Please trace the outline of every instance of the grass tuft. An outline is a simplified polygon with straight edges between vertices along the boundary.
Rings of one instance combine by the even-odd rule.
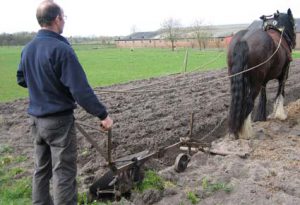
[[[0,154],[8,153],[12,153],[13,152],[13,148],[10,146],[5,144],[1,144],[0,147]]]
[[[209,194],[212,193],[216,192],[221,190],[227,193],[229,193],[233,190],[233,186],[229,184],[223,183],[224,182],[211,183],[205,178],[203,178],[202,181],[202,188],[205,192]]]
[[[27,205],[31,204],[31,195],[32,191],[31,184],[31,177],[15,177],[23,173],[24,173],[24,169],[20,168],[19,163],[27,158],[21,157],[17,157],[15,158],[7,154],[0,157],[0,204],[18,204]]]
[[[147,171],[146,171],[144,180],[139,184],[137,186],[138,191],[142,192],[146,190],[153,189],[162,191],[163,189],[164,191],[164,181],[155,171],[149,170]]]
[[[187,198],[192,204],[196,204],[200,202],[200,198],[193,192],[189,191],[187,194]]]

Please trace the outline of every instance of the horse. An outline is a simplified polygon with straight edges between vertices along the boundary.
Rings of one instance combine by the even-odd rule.
[[[281,120],[287,119],[287,116],[283,108],[285,83],[288,77],[289,65],[292,60],[291,53],[296,44],[295,23],[291,9],[287,9],[287,13],[281,13],[277,10],[273,15],[259,17],[263,20],[263,25],[261,29],[248,29],[239,31],[233,36],[228,48],[227,56],[228,72],[230,79],[231,102],[228,119],[229,133],[234,135],[236,139],[241,138],[248,139],[252,137],[251,115],[254,107],[256,97],[261,92],[256,115],[254,118],[255,121],[266,121],[267,117],[266,106],[267,99],[266,94],[266,86],[268,82],[273,79],[278,79],[278,89],[276,97],[272,116]]]

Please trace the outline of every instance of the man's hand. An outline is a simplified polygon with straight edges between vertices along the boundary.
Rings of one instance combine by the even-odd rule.
[[[103,120],[101,120],[100,126],[103,130],[107,131],[111,129],[113,124],[113,120],[108,116]]]

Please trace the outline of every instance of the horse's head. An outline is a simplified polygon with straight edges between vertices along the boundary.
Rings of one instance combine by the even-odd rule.
[[[273,14],[275,15],[266,16],[264,15],[260,17],[263,21],[263,25],[265,29],[274,28],[284,32],[284,35],[287,41],[291,48],[295,48],[296,42],[295,23],[291,9],[289,9],[288,8],[287,13],[280,13],[277,9],[277,12]]]

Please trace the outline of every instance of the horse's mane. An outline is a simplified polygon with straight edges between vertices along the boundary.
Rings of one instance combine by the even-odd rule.
[[[292,13],[290,9],[288,9],[288,13],[280,13],[278,10],[274,15],[270,15],[268,16],[264,15],[260,17],[263,21],[263,29],[266,30],[273,29],[278,31],[281,33],[283,30],[283,35],[288,44],[291,49],[294,48],[295,48],[296,43],[295,26],[295,22]]]

